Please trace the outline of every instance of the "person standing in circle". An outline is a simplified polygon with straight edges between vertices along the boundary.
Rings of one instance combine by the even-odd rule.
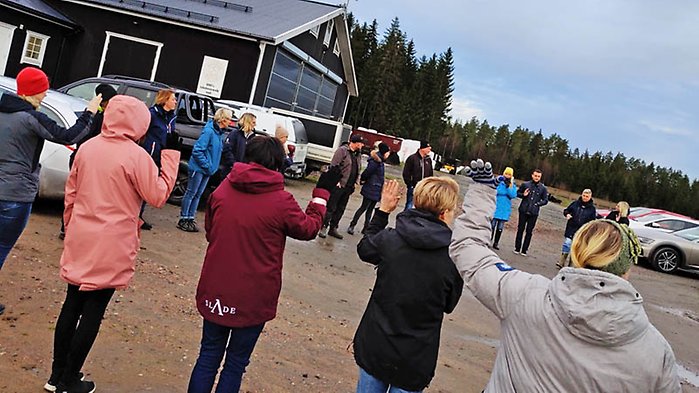
[[[499,183],[496,189],[496,207],[492,223],[492,227],[491,240],[493,249],[499,250],[498,244],[504,228],[505,224],[509,220],[511,213],[512,199],[517,198],[517,190],[513,176],[514,170],[510,167],[506,167],[502,175],[499,179]]]

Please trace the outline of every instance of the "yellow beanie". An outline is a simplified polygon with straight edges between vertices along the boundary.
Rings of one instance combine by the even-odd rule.
[[[513,168],[509,167],[506,167],[503,173],[504,175],[508,174],[512,176],[514,176],[514,172]]]

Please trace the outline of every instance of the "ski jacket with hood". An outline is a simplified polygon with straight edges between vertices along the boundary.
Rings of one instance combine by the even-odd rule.
[[[563,210],[563,215],[566,216],[569,214],[573,217],[567,220],[565,231],[565,237],[572,239],[577,230],[588,222],[596,219],[597,214],[593,199],[592,198],[587,202],[583,202],[580,196],[576,201],[572,202],[568,207]]]
[[[513,178],[509,184],[504,180],[499,183],[496,189],[496,207],[494,215],[495,219],[506,221],[509,221],[511,215],[512,205],[512,200],[517,197],[517,189]]]
[[[290,192],[284,190],[283,174],[254,163],[242,163],[238,162],[210,197],[205,218],[206,237],[209,243],[202,268],[196,294],[196,305],[203,318],[219,325],[230,327],[246,327],[258,325],[276,317],[278,299],[281,288],[283,256],[287,236],[301,240],[310,240],[315,238],[322,225],[326,209],[324,204],[330,196],[327,190],[317,188],[313,190],[313,196],[304,213]]]
[[[416,209],[410,209],[397,215],[395,229],[384,229],[388,223],[388,213],[377,210],[363,238],[357,246],[358,256],[364,261],[376,265],[376,281],[369,301],[354,338],[354,353],[357,364],[374,377],[405,390],[414,391],[425,389],[434,376],[438,354],[441,329],[444,313],[452,313],[462,293],[463,282],[448,254],[448,248],[451,237],[451,229],[431,213]]]
[[[162,150],[162,169],[160,173],[150,156],[136,143],[146,132],[150,119],[148,109],[140,100],[128,96],[118,95],[111,99],[109,106],[105,110],[101,134],[85,142],[78,151],[66,184],[64,220],[66,232],[60,270],[61,278],[71,284],[80,286],[80,290],[95,290],[109,288],[126,288],[134,273],[134,264],[140,243],[140,227],[139,212],[143,201],[157,208],[164,205],[174,186],[178,168],[180,153],[172,150]]]
[[[212,176],[218,171],[222,153],[223,143],[223,133],[219,126],[213,120],[209,120],[203,129],[201,134],[194,145],[188,165],[190,170],[202,172],[205,176]]]
[[[490,187],[480,184],[471,184],[464,198],[463,214],[457,218],[450,247],[450,254],[467,286],[478,300],[501,320],[501,338],[491,377],[485,389],[485,393],[516,392],[586,392],[681,393],[674,354],[668,342],[649,321],[643,306],[643,299],[629,281],[605,272],[579,268],[564,268],[552,279],[513,269],[488,248],[491,230],[490,221],[494,205],[494,195]]]
[[[367,166],[360,176],[360,182],[363,183],[360,194],[370,200],[379,202],[385,178],[385,166],[383,158],[375,151],[372,151],[368,160]]]
[[[0,97],[0,200],[16,202],[33,202],[39,190],[39,175],[41,166],[39,160],[45,140],[61,144],[73,144],[83,139],[88,134],[93,114],[87,111],[83,112],[78,118],[75,125],[67,129],[60,126],[45,114],[35,110],[33,106],[12,93],[2,93]]]

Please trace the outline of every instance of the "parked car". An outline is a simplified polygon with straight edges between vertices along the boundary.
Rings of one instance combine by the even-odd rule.
[[[62,199],[64,195],[65,182],[69,174],[69,158],[75,146],[67,146],[45,141],[39,160],[41,166],[38,197],[48,199]],[[73,97],[54,90],[50,90],[39,109],[58,124],[67,128],[74,125],[80,113],[84,111],[88,104],[85,100]],[[0,76],[0,95],[9,92],[14,93],[16,89],[16,79]]]
[[[691,228],[699,227],[699,221],[684,217],[679,215],[666,213],[653,213],[630,220],[629,227],[635,230],[644,227],[651,228],[660,231],[669,233]]]
[[[258,106],[244,104],[236,101],[226,100],[217,100],[214,105],[221,106],[225,106],[234,109],[237,116],[241,116],[244,112],[250,112],[256,116],[256,131],[261,132],[274,137],[277,124],[283,126],[289,133],[286,144],[290,151],[293,151],[293,165],[286,169],[284,175],[289,178],[296,179],[304,178],[306,170],[306,160],[308,149],[308,140],[304,124],[298,119],[288,116],[272,113],[270,109]]]
[[[646,257],[655,269],[667,273],[671,273],[678,270],[693,271],[699,270],[699,227],[691,228],[671,233],[666,233],[649,228],[641,228],[634,230],[642,247],[642,256]]]
[[[194,144],[201,133],[203,127],[209,119],[213,117],[216,109],[213,100],[206,96],[182,89],[174,88],[178,101],[176,130],[182,139],[183,146],[177,181],[169,199],[169,203],[180,204],[187,188],[188,178],[188,161]],[[163,83],[117,75],[107,75],[100,77],[87,78],[69,84],[58,89],[60,91],[73,96],[88,100],[94,96],[95,87],[102,83],[106,83],[114,87],[118,94],[129,95],[140,99],[149,107],[153,105],[158,91],[169,86]],[[215,188],[224,176],[217,174],[209,180],[209,188]]]

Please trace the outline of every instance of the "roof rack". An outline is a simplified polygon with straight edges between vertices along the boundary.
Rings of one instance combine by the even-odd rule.
[[[142,9],[170,15],[193,19],[213,23],[218,23],[220,19],[216,16],[206,14],[158,4],[139,0],[108,0],[116,3],[125,4],[134,7],[142,8]]]
[[[190,0],[206,4],[208,4],[224,8],[237,10],[246,13],[253,13],[253,7],[219,0]]]
[[[154,86],[164,88],[171,88],[170,86],[164,83],[135,77],[128,76],[115,74],[108,75],[104,75],[100,77],[121,80],[128,80],[142,82]]]

